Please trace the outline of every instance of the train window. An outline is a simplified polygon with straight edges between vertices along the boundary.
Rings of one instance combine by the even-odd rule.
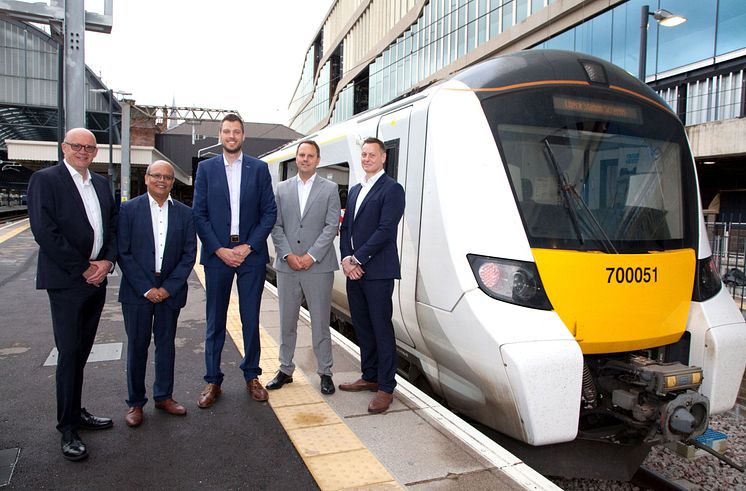
[[[293,159],[280,163],[280,180],[284,181],[293,177],[298,173],[295,159]]]
[[[317,168],[317,174],[331,181],[335,182],[338,186],[338,190],[342,209],[346,209],[346,204],[349,185],[349,164],[346,162]]]
[[[556,92],[543,89],[484,99],[482,103],[508,172],[529,239],[534,247],[560,247],[573,249],[634,252],[693,246],[696,227],[690,208],[696,201],[691,159],[683,132],[671,114],[623,96],[567,89],[559,98]],[[552,104],[553,100],[566,101],[559,107]]]
[[[384,144],[386,151],[386,160],[384,166],[386,174],[396,180],[398,176],[398,164],[400,140],[399,139],[395,139],[384,142]]]

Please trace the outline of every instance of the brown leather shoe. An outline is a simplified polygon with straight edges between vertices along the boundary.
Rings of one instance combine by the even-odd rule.
[[[345,384],[340,384],[339,389],[343,391],[349,391],[353,392],[364,391],[370,391],[374,392],[378,391],[378,384],[375,382],[370,382],[365,380],[361,378],[354,382]]]
[[[187,411],[185,407],[179,404],[173,399],[168,399],[164,400],[155,402],[155,408],[163,410],[172,415],[183,416],[187,414]]]
[[[142,407],[130,407],[125,417],[126,424],[130,427],[138,427],[142,423],[143,419],[143,411]]]
[[[246,382],[247,391],[251,394],[252,399],[262,402],[268,400],[268,393],[265,389],[261,384],[258,379],[253,379]]]
[[[198,403],[198,408],[208,408],[212,406],[215,402],[221,392],[221,388],[219,384],[208,383],[207,385],[201,394]]]
[[[389,407],[393,400],[393,395],[382,391],[377,391],[376,395],[372,399],[368,407],[368,412],[373,413],[382,413],[386,411]]]

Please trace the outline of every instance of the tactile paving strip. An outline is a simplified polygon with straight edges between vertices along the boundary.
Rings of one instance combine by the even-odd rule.
[[[24,221],[26,222],[16,226],[9,227],[11,228],[5,232],[0,232],[0,243],[2,243],[17,235],[26,230],[30,227],[29,221]]]
[[[293,373],[293,383],[285,385],[282,390],[270,392],[269,403],[322,491],[384,490],[403,489],[386,469],[330,407],[326,403],[315,385],[310,384],[299,369]],[[278,353],[279,349],[273,338],[260,326],[262,376],[259,380],[264,384],[271,380],[279,368]],[[243,357],[243,343],[237,297],[232,294],[228,312],[227,329],[235,345]],[[198,263],[194,269],[201,283],[205,285],[204,270]]]

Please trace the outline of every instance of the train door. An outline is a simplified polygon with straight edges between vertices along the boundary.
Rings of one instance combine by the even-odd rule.
[[[411,106],[383,115],[379,121],[377,134],[379,139],[384,142],[387,156],[385,166],[385,172],[391,177],[395,179],[406,189],[406,183],[409,141],[409,130]],[[415,282],[416,278],[406,278],[402,275],[402,280],[395,282],[395,288],[393,302],[393,323],[397,339],[414,348],[414,343],[405,323],[403,314],[400,290],[402,282],[407,281]],[[404,262],[414,259],[407,256],[402,256],[404,235],[404,219],[398,228],[398,248],[403,272],[410,268],[405,267]]]

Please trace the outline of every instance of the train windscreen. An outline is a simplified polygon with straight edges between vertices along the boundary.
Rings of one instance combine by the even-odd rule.
[[[559,89],[555,87],[493,96],[481,100],[503,159],[532,247],[569,249],[627,253],[694,247],[694,231],[696,227],[696,188],[692,162],[682,126],[672,114],[650,103],[602,89]]]

